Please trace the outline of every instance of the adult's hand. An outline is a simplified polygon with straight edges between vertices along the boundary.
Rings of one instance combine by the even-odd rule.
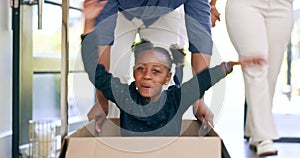
[[[99,2],[98,0],[85,0],[83,6],[83,12],[85,19],[84,26],[84,30],[83,34],[87,34],[91,32],[95,27],[95,21],[97,16],[101,13],[108,1],[103,1]]]
[[[106,117],[106,113],[102,110],[101,106],[98,102],[94,104],[94,105],[90,110],[87,115],[89,120],[89,121],[94,120],[95,120],[95,126],[96,132],[101,132],[101,126],[104,121],[105,121]]]
[[[204,129],[208,128],[209,127],[208,124],[209,122],[213,127],[213,121],[214,115],[207,105],[205,104],[203,99],[201,99],[197,101],[196,102],[193,106],[193,111],[196,118],[201,122]]]
[[[217,9],[214,5],[212,5],[210,10],[211,16],[210,15],[211,19],[212,27],[215,27],[216,21],[220,21],[220,14]]]
[[[85,0],[84,3],[83,8],[83,12],[86,20],[89,20],[94,19],[101,13],[108,1],[103,1],[99,2],[98,0]]]

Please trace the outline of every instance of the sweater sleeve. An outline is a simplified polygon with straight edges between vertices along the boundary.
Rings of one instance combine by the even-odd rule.
[[[115,77],[112,76],[112,74],[106,71],[103,65],[99,64],[98,64],[96,69],[95,78],[95,84],[94,84],[97,89],[101,90],[104,96],[109,100],[110,100],[115,103],[120,103],[124,101],[124,99],[129,97],[130,95],[129,90],[129,86],[126,84],[121,83],[119,78]]]
[[[226,76],[225,72],[222,69],[221,65],[214,66],[216,67],[206,69],[199,73],[190,80],[184,83],[180,88],[176,89],[175,93],[180,96],[178,101],[180,102],[180,108],[183,114],[188,108],[191,105],[198,99],[202,98],[206,90],[207,90],[218,82]]]

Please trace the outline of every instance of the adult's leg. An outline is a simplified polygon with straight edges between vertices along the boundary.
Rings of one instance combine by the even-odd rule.
[[[282,61],[291,33],[293,26],[293,14],[292,1],[288,1],[274,0],[275,1],[271,1],[270,6],[272,11],[269,14],[266,19],[267,34],[269,49],[269,55],[268,59],[269,63],[269,70],[268,79],[269,87],[271,98],[273,98],[277,80],[278,75],[280,71]]]
[[[168,49],[171,44],[178,44],[187,43],[188,39],[187,40],[186,27],[184,17],[178,10],[172,12],[163,16],[158,20],[154,24],[147,28],[141,29],[140,32],[141,37],[151,40],[156,46],[160,46]],[[204,102],[203,98],[199,100],[194,104],[194,112],[196,116],[200,121],[205,122],[204,118],[208,120],[213,124],[213,115],[212,113]],[[208,67],[210,60],[210,55],[203,54],[199,53],[193,53],[191,58],[192,60],[192,66],[195,72],[199,72]],[[180,23],[177,22],[180,21]]]
[[[179,8],[165,15],[161,16],[158,20],[148,27],[142,26],[144,27],[141,27],[139,32],[141,38],[144,38],[149,40],[156,46],[162,47],[168,50],[172,44],[176,44],[180,47],[183,48],[187,42],[187,38],[185,24],[184,16],[180,10],[184,8]],[[182,78],[177,78],[178,77],[182,77],[182,74],[179,73],[182,72],[183,67],[181,65],[180,69],[175,69],[175,73],[180,75],[174,77],[179,80],[177,81],[182,81]],[[183,58],[184,58],[184,55],[179,55],[178,53],[178,57]],[[180,23],[177,22],[180,21]]]
[[[228,0],[226,8],[226,23],[229,35],[234,46],[239,54],[240,58],[255,57],[259,57],[264,58],[267,62],[261,65],[249,66],[243,70],[245,86],[245,92],[248,109],[247,113],[245,135],[252,137],[254,141],[260,141],[264,140],[277,139],[278,137],[274,123],[271,106],[272,102],[269,89],[268,76],[268,66],[269,68],[268,59],[268,46],[267,35],[264,16],[264,10],[268,5],[268,1],[250,0]]]
[[[147,27],[140,27],[140,31],[139,31],[141,38],[144,38],[150,40],[155,46],[159,46],[165,48],[165,49],[169,49],[170,45],[173,44],[177,44],[181,47],[183,47],[187,42],[187,37],[185,25],[184,15],[181,14],[178,9],[175,10],[162,16],[156,21],[151,25]]]

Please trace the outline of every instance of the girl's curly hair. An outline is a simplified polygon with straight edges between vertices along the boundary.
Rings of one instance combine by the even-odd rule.
[[[135,59],[137,59],[138,55],[142,52],[146,50],[152,50],[154,47],[153,42],[152,44],[149,40],[143,39],[141,39],[141,41],[133,43],[133,46],[132,44],[131,49],[134,54]]]
[[[140,53],[146,50],[154,50],[158,51],[162,53],[166,56],[169,61],[169,64],[170,68],[173,62],[174,64],[175,62],[176,66],[181,65],[183,65],[184,61],[184,58],[186,54],[184,53],[184,49],[179,47],[177,44],[172,44],[169,49],[170,51],[167,50],[161,47],[154,47],[153,43],[146,39],[141,39],[141,41],[137,42],[134,43],[131,47],[132,51],[136,60]]]

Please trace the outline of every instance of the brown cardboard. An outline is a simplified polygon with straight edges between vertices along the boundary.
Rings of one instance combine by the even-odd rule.
[[[142,158],[167,157],[177,158],[190,157],[219,158],[225,158],[230,157],[222,141],[216,132],[212,128],[205,133],[205,137],[198,135],[204,132],[197,120],[183,120],[181,132],[181,137],[120,137],[119,119],[109,119],[104,122],[102,126],[102,131],[100,135],[95,132],[94,121],[91,122],[66,138],[63,143],[60,155],[61,158],[95,158],[100,157],[119,158],[124,157],[137,158],[144,157]]]

